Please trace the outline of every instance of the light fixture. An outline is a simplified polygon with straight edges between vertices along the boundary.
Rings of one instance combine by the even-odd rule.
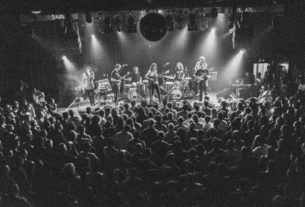
[[[92,24],[92,17],[90,13],[88,11],[85,16],[85,18],[86,22],[90,24],[91,22]]]
[[[243,50],[242,48],[239,52],[240,54],[244,54],[245,52],[244,48]]]
[[[122,20],[120,16],[116,16],[114,20],[114,24],[117,31],[120,32],[122,31]]]
[[[134,17],[133,16],[129,16],[127,20],[127,32],[130,33],[136,33],[136,22]]]
[[[31,11],[32,14],[38,15],[42,12],[39,10],[34,10],[36,11]]]
[[[188,30],[191,31],[195,31],[199,28],[198,27],[196,19],[196,15],[192,13],[189,15],[189,17]]]

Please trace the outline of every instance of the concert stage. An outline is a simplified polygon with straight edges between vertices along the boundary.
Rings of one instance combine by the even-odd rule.
[[[78,101],[74,101],[68,108],[63,108],[65,107],[58,108],[58,112],[61,113],[65,111],[72,110],[76,111],[80,113],[84,113],[85,112],[87,107],[90,107],[90,103],[89,100],[82,100]],[[113,101],[106,101],[102,98],[98,101],[96,101],[96,105],[95,105],[94,109],[106,107],[105,106],[115,107],[115,105]],[[186,100],[192,104],[195,102],[199,102],[199,98],[197,97],[195,98],[188,98],[177,100],[168,100],[170,101],[174,101],[182,104],[183,101]],[[216,94],[218,93],[214,92],[210,92],[209,94],[210,102],[216,104],[218,100],[217,99]],[[126,98],[124,98],[120,100],[118,105],[125,103],[130,103],[131,101]],[[149,98],[143,99],[143,98],[136,101],[138,105],[142,100],[146,100],[148,104],[149,102]],[[153,98],[153,104],[157,104],[158,102],[159,101],[155,98]]]

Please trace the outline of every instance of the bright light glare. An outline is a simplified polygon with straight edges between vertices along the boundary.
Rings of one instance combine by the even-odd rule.
[[[242,52],[238,52],[233,58],[231,61],[229,61],[227,65],[226,65],[223,70],[225,72],[223,73],[226,80],[231,81],[238,76],[239,73],[242,65],[243,54]]]
[[[75,66],[66,56],[62,56],[62,57],[64,64],[65,68],[69,71],[71,71],[75,70]]]
[[[245,50],[243,49],[239,51],[240,54],[244,54],[245,52]]]
[[[91,37],[94,38],[95,38],[95,35],[92,34]]]
[[[63,60],[67,59],[67,58],[64,54],[62,57]]]
[[[214,26],[211,30],[211,32],[215,32],[216,30],[216,28]]]

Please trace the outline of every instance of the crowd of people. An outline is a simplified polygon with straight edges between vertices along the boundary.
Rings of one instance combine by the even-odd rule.
[[[126,103],[117,107],[87,108],[85,113],[79,114],[72,110],[58,114],[55,99],[39,104],[24,99],[6,103],[0,99],[0,206],[93,206],[222,206],[226,207],[251,206],[287,206],[300,207],[305,205],[305,94],[300,90],[289,96],[273,93],[271,98],[260,102],[256,98],[234,101],[219,99],[218,103],[211,103],[209,96],[205,97],[203,102],[179,102],[164,101],[159,105],[148,105],[146,101]]]

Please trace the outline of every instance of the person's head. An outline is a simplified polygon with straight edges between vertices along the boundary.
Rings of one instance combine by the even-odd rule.
[[[76,169],[74,164],[72,163],[66,163],[64,166],[62,172],[63,170],[63,175],[68,178],[70,178],[75,177],[76,173]]]
[[[92,70],[90,66],[86,66],[85,68],[87,75],[90,75],[92,72]]]
[[[204,120],[205,120],[206,123],[209,123],[211,121],[211,117],[209,116],[205,116]]]
[[[173,132],[174,130],[174,124],[173,123],[169,123],[168,128],[169,132]]]
[[[183,64],[180,62],[178,62],[177,65],[177,70],[179,71],[183,71]]]
[[[115,70],[118,71],[120,70],[122,66],[119,64],[115,64]]]
[[[123,105],[125,110],[128,110],[129,109],[129,105],[130,104],[126,103]]]
[[[206,60],[207,59],[203,56],[200,56],[199,59],[199,61],[204,63]]]
[[[199,121],[197,114],[194,114],[192,117],[194,122],[196,123],[200,122]]]
[[[134,68],[133,66],[133,71],[135,74],[139,73],[139,69],[136,65]]]
[[[157,70],[157,64],[156,63],[152,63],[151,67],[150,68],[151,73],[152,72],[156,72]]]
[[[195,129],[196,126],[194,122],[191,122],[189,127],[191,131],[192,130],[196,130]]]
[[[184,118],[180,116],[178,119],[178,124],[183,124],[184,120]]]
[[[150,119],[149,122],[149,127],[153,127],[155,123],[154,119]]]

